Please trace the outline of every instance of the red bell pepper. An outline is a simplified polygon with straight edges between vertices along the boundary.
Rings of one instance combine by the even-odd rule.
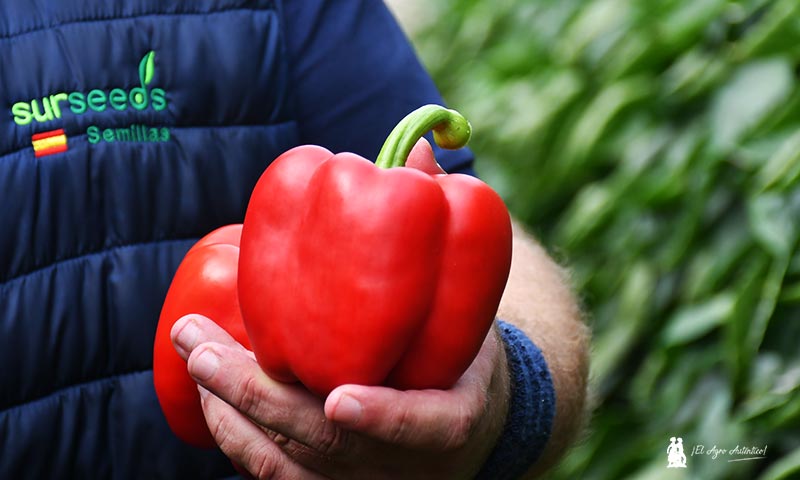
[[[390,134],[375,163],[352,153],[334,154],[319,146],[301,146],[285,152],[268,167],[253,190],[244,221],[239,262],[239,296],[243,320],[258,362],[269,376],[285,382],[299,381],[322,397],[340,384],[386,385],[402,389],[447,388],[453,385],[474,359],[493,321],[509,272],[511,256],[511,219],[501,197],[477,178],[463,174],[433,175],[403,165],[416,141],[432,128],[436,142],[444,148],[460,148],[470,139],[470,125],[459,113],[429,104],[408,115]]]
[[[155,338],[153,362],[155,391],[170,428],[177,436],[187,443],[202,448],[213,448],[216,444],[206,424],[202,410],[196,382],[188,374],[186,363],[178,354],[171,343],[170,332],[175,322],[183,316],[192,313],[199,313],[215,321],[240,343],[250,349],[250,345],[241,318],[237,293],[237,276],[240,238],[242,225],[238,224],[218,228],[201,239],[188,251],[178,268],[170,286],[161,312]]]

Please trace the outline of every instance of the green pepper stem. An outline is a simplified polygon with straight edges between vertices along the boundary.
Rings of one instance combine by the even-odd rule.
[[[445,149],[457,149],[466,145],[471,135],[471,127],[468,121],[458,112],[437,105],[429,104],[416,109],[401,120],[388,136],[376,160],[376,165],[381,168],[388,168],[404,166],[411,151],[418,140],[429,131],[433,130],[435,143]]]

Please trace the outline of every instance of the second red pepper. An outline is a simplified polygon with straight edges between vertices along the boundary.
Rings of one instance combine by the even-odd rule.
[[[185,442],[200,448],[211,448],[217,445],[206,424],[196,384],[187,371],[187,365],[174,348],[171,341],[171,330],[176,321],[187,314],[196,313],[209,317],[245,347],[251,348],[241,319],[237,293],[237,270],[241,224],[221,227],[201,238],[187,253],[176,271],[162,307],[154,343],[153,366],[154,386],[161,408],[172,431]]]

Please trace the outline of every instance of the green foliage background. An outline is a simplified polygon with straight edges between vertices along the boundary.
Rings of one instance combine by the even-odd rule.
[[[449,104],[472,120],[478,172],[503,195],[514,215],[525,221],[557,258],[571,268],[593,328],[592,387],[596,408],[586,440],[570,453],[553,477],[568,479],[665,478],[739,479],[800,478],[800,128],[800,2],[796,0],[494,0],[441,0],[425,3],[412,40]],[[728,462],[725,458],[689,457],[687,470],[666,469],[666,450],[671,436],[683,436],[687,456],[694,444],[724,448],[768,445],[767,460]]]

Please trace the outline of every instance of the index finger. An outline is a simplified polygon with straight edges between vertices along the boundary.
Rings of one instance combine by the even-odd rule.
[[[240,349],[214,342],[207,342],[200,345],[191,352],[188,361],[189,372],[196,382],[264,428],[279,433],[288,438],[313,448],[328,438],[335,436],[336,427],[324,417],[322,400],[315,396],[299,384],[285,384],[269,378],[261,369],[255,359]]]
[[[246,352],[252,356],[253,354],[238,342],[225,330],[212,320],[202,315],[196,314],[188,314],[176,321],[170,332],[170,338],[176,351],[184,360],[188,359],[189,355],[193,349],[202,343],[207,342],[217,342]]]

